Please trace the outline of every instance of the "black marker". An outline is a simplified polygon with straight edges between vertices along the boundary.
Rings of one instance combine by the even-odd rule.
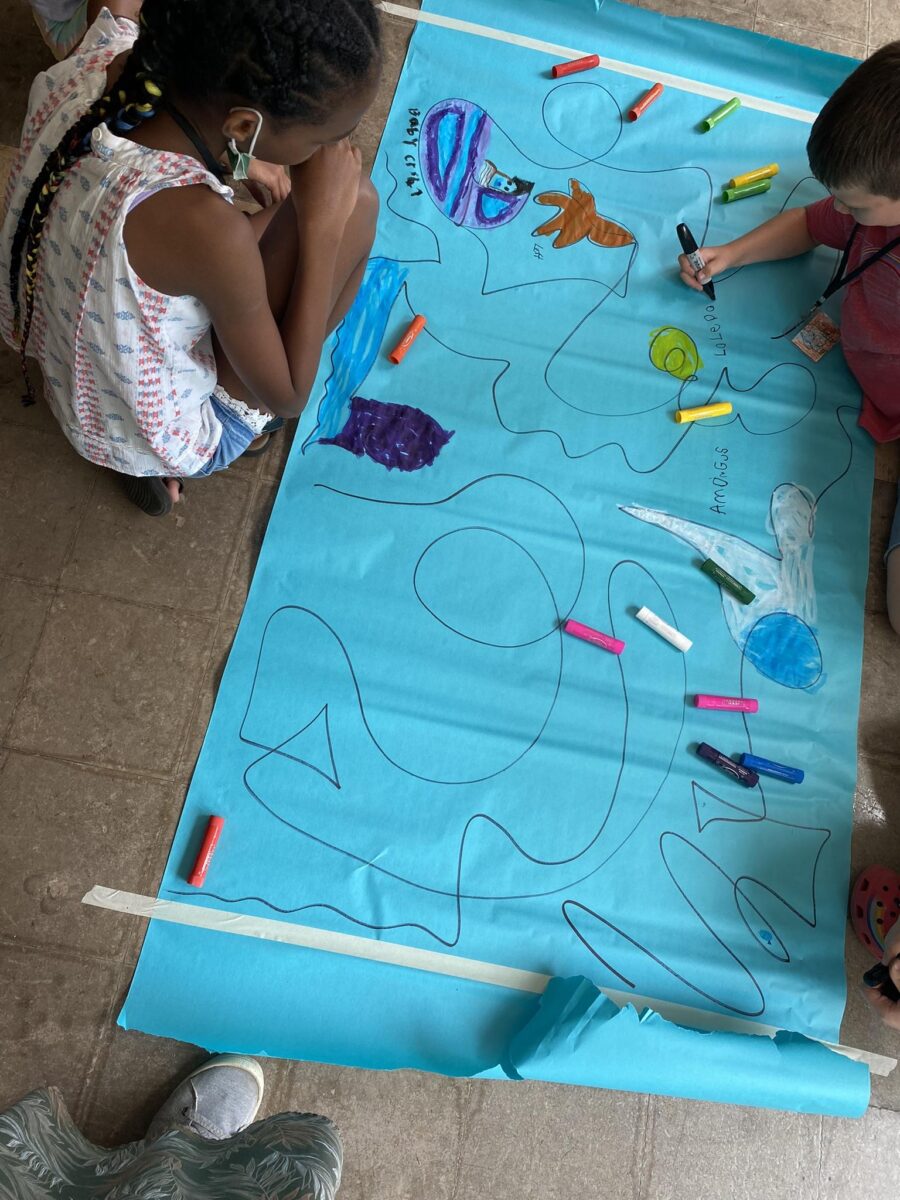
[[[739,783],[748,788],[756,786],[760,780],[757,773],[733,760],[705,742],[700,742],[696,749],[697,754],[728,774]]]
[[[676,230],[682,249],[695,272],[703,270],[706,265],[700,253],[696,242],[687,225],[681,222],[677,225]],[[702,284],[703,290],[711,300],[716,300],[715,291],[712,281]]]

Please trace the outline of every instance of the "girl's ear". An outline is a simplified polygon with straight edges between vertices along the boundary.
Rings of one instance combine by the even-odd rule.
[[[227,141],[233,139],[239,144],[253,139],[261,124],[260,115],[252,109],[240,108],[235,108],[228,113],[222,127],[222,132]]]

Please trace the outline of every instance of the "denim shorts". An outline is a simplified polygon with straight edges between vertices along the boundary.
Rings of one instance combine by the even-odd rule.
[[[271,419],[231,397],[218,386],[211,395],[211,403],[222,428],[221,438],[212,457],[193,477],[200,478],[226,468],[239,458],[253,441],[266,432],[272,432],[283,424],[282,418]]]

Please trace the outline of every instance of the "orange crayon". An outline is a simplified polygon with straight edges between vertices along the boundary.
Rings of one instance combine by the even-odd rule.
[[[420,314],[413,319],[400,341],[390,353],[389,358],[392,363],[398,364],[402,361],[412,344],[424,328],[426,324],[426,318]]]
[[[637,120],[650,105],[661,95],[664,90],[663,84],[655,83],[628,111],[628,119],[633,122]]]

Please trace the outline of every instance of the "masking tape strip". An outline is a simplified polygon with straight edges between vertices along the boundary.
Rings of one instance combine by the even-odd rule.
[[[618,60],[599,56],[599,67],[652,83],[659,82],[668,87],[718,100],[728,100],[737,95],[743,107],[765,112],[809,124],[814,122],[819,113],[694,80],[667,72],[648,68]],[[569,61],[595,52],[591,50],[571,48],[455,18],[421,11],[384,0],[376,6],[389,15],[503,42],[550,55],[560,61]]]
[[[477,982],[542,995],[551,977],[545,974],[390,942],[209,907],[148,897],[95,885],[81,901],[92,906],[172,923],[288,944]],[[693,1028],[773,1036],[778,1028],[603,987],[604,994],[621,1007],[629,1003],[639,1010],[649,1007],[668,1020]],[[874,1074],[887,1075],[895,1068],[897,1060],[844,1046],[825,1043],[828,1048],[867,1065]]]

